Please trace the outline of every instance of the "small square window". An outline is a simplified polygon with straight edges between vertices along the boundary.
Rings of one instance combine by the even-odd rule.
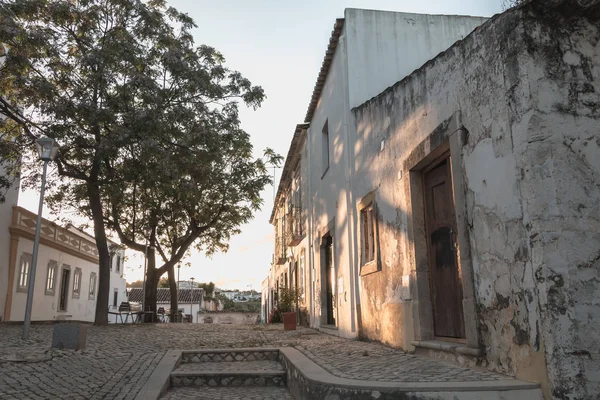
[[[29,278],[31,269],[32,259],[32,255],[28,253],[23,253],[20,259],[20,265],[18,279],[17,292],[27,292],[29,283]]]
[[[72,297],[75,298],[79,298],[81,289],[81,283],[82,273],[81,268],[75,268],[73,283],[73,293]]]
[[[96,285],[97,276],[96,273],[91,273],[90,277],[89,294],[89,298],[90,300],[94,300],[95,299]]]
[[[55,296],[56,281],[57,267],[58,265],[56,261],[50,260],[47,267],[47,277],[46,281],[45,294],[51,296]]]

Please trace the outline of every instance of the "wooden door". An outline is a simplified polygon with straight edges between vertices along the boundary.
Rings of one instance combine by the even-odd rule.
[[[331,236],[326,237],[325,252],[326,281],[327,299],[327,324],[332,325],[336,325],[336,320],[335,315],[336,311],[335,290],[335,271],[333,261],[333,241]]]
[[[434,328],[435,336],[455,338],[464,338],[464,321],[462,303],[462,286],[460,266],[457,256],[456,221],[450,160],[449,153],[425,170],[424,178],[426,231],[428,243],[428,255],[430,274],[430,285],[434,319]]]

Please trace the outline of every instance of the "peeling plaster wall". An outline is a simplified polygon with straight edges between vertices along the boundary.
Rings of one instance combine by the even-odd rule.
[[[576,0],[536,1],[493,19],[470,36],[372,100],[354,110],[357,129],[353,134],[355,166],[353,188],[356,199],[377,188],[377,195],[382,271],[360,277],[361,333],[368,338],[406,348],[414,330],[406,305],[419,282],[410,282],[412,290],[404,290],[414,265],[414,247],[407,234],[412,229],[409,174],[402,166],[410,153],[431,133],[458,110],[469,136],[460,156],[464,182],[477,307],[477,317],[480,339],[486,355],[479,362],[499,372],[511,374],[523,379],[541,382],[547,397],[563,399],[595,398],[600,392],[600,160],[600,11],[597,1],[588,1],[589,9],[583,9]],[[396,332],[385,331],[388,323]]]

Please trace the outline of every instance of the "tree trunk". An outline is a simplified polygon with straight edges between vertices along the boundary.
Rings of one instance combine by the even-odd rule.
[[[177,283],[175,279],[174,266],[170,266],[168,269],[168,278],[170,291],[171,305],[171,322],[175,322],[175,315],[177,315],[178,307],[178,292]]]
[[[87,187],[94,226],[94,234],[99,256],[99,275],[98,294],[96,300],[95,325],[108,325],[108,310],[110,287],[110,255],[106,236],[103,213],[99,188],[96,184],[90,183]]]
[[[144,300],[146,311],[151,311],[156,313],[157,309],[157,287],[160,277],[155,267],[156,267],[155,255],[154,250],[149,249],[147,255],[147,273],[145,285]],[[145,322],[151,322],[149,314],[148,316],[148,320],[143,321]]]

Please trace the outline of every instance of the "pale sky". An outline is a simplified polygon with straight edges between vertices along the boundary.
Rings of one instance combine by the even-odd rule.
[[[204,44],[212,46],[225,55],[227,67],[239,71],[256,85],[262,86],[268,98],[257,111],[242,109],[240,116],[243,128],[250,134],[257,155],[269,146],[285,157],[296,124],[303,121],[336,17],[344,17],[344,8],[362,8],[417,13],[484,16],[488,17],[501,12],[502,0],[429,0],[423,1],[393,0],[307,0],[301,1],[275,0],[172,0],[168,3],[191,16],[199,27],[193,31],[197,45]],[[268,221],[273,204],[273,188],[269,187],[263,192],[264,204],[262,210],[256,214],[253,221],[242,227],[242,233],[232,238],[229,252],[209,259],[196,252],[182,263],[190,262],[192,267],[181,267],[181,281],[194,277],[197,282],[214,282],[219,288],[260,290],[261,283],[268,273],[273,249],[273,229]],[[143,278],[143,257],[129,250],[125,269],[127,281],[134,281]],[[38,193],[27,191],[21,194],[19,204],[33,212],[37,211]],[[44,216],[55,219],[46,209]]]

